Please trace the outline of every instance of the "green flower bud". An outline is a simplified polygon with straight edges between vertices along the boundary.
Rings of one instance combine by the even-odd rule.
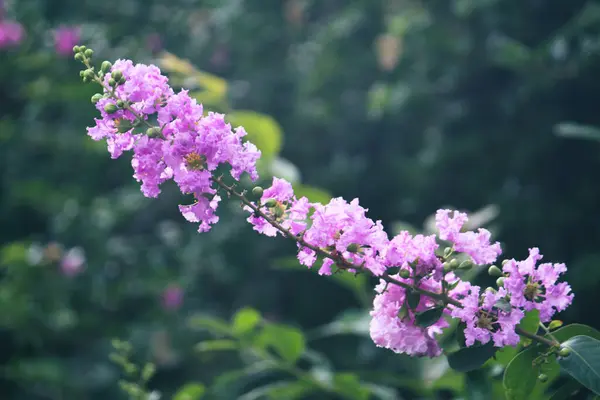
[[[125,104],[124,103],[122,100],[117,100],[116,105],[118,106],[116,107],[123,108]]]
[[[76,53],[80,52],[80,49],[78,45],[75,45],[73,48],[73,52]]]
[[[101,65],[101,71],[104,73],[110,72],[109,71],[112,66],[112,64],[108,61],[103,61]]]
[[[277,204],[277,203],[276,199],[271,198],[267,200],[266,199],[265,203],[264,203],[266,207],[271,208],[275,207]]]
[[[569,356],[571,354],[571,350],[570,349],[566,347],[561,347],[559,351],[559,356],[564,358]]]
[[[113,78],[116,82],[120,81],[123,76],[122,72],[120,70],[116,70],[111,73],[111,78]]]
[[[444,262],[442,265],[444,273],[445,272],[450,272],[452,270],[449,262]]]
[[[160,128],[156,127],[150,127],[152,128],[148,128],[146,132],[146,135],[151,138],[156,138],[161,136],[161,132]]]
[[[85,52],[87,49],[88,48],[84,45],[80,45],[79,47],[79,51],[81,52]]]
[[[508,259],[504,259],[503,261],[502,259],[502,266],[503,266],[510,261]]]
[[[84,71],[83,77],[88,79],[89,80],[94,80],[92,79],[96,76],[95,75],[92,69],[88,69]]]
[[[497,266],[493,265],[488,268],[488,274],[491,276],[501,277],[502,276],[502,272]]]
[[[400,277],[406,279],[410,277],[410,271],[409,271],[405,269],[401,269],[399,272]]]
[[[346,250],[349,252],[353,253],[357,253],[358,252],[360,248],[358,244],[354,243],[352,243],[348,245]]]
[[[473,263],[473,262],[469,260],[466,260],[461,263],[460,264],[458,267],[459,270],[468,270],[472,268],[474,264]]]
[[[538,380],[543,383],[547,382],[548,378],[549,377],[545,374],[542,373],[538,375]]]
[[[74,59],[78,61],[83,61],[84,57],[85,56],[81,53],[77,53],[74,55]]]
[[[89,49],[85,50],[84,54],[87,58],[91,58],[93,55],[93,51],[92,49]]]
[[[453,251],[454,250],[450,247],[446,247],[444,250],[444,255],[443,253],[444,258],[448,258],[452,255]]]
[[[252,194],[257,198],[261,198],[264,192],[263,188],[259,186],[257,186],[252,189]]]
[[[453,270],[457,268],[458,268],[459,264],[459,261],[457,259],[453,259],[448,263],[450,263],[450,267],[452,271]]]
[[[496,283],[498,287],[503,287],[505,279],[504,277],[501,277],[496,280]]]
[[[81,70],[79,73],[80,77],[83,78],[85,71],[86,70]]]
[[[95,104],[104,97],[103,96],[103,95],[99,93],[97,93],[92,96],[91,101],[94,105]]]
[[[114,87],[118,84],[117,83],[113,78],[110,78],[108,82],[109,86]]]
[[[118,109],[116,106],[116,105],[110,103],[105,105],[104,110],[106,113],[111,114],[115,113]]]

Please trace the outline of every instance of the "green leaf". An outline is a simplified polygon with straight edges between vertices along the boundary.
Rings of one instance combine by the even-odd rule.
[[[509,346],[505,346],[496,352],[495,357],[496,362],[503,366],[507,366],[513,358],[517,355],[518,351],[518,347]]]
[[[559,320],[552,320],[548,326],[548,328],[551,332],[552,331],[562,326],[563,324],[563,322]]]
[[[511,306],[509,302],[505,299],[502,298],[495,302],[494,307],[495,307],[505,312],[510,312],[512,307]]]
[[[185,385],[174,395],[173,400],[197,400],[201,399],[205,391],[204,385],[197,383],[189,383]]]
[[[0,265],[19,264],[25,261],[26,257],[27,248],[25,244],[21,242],[13,242],[2,247],[0,251]]]
[[[411,310],[415,310],[418,306],[420,302],[421,297],[420,293],[410,290],[406,292],[406,300],[408,305]]]
[[[574,398],[572,397],[583,387],[576,380],[569,380],[563,385],[556,390],[552,395],[549,400],[566,400]]]
[[[315,390],[315,387],[301,381],[280,381],[255,388],[239,397],[238,400],[252,400],[271,399],[275,400],[284,399],[288,399],[293,400],[302,398]]]
[[[533,334],[537,333],[540,321],[539,314],[539,310],[533,310],[526,312],[524,317],[517,326],[525,331]],[[531,339],[526,338],[521,336],[521,344],[527,345],[531,343]]]
[[[533,393],[538,393],[542,394],[560,374],[560,368],[558,364],[553,358],[549,364],[544,364],[538,369],[532,367],[534,361],[547,347],[537,343],[530,346],[518,354],[508,365],[504,373],[503,382],[508,400],[516,400],[527,399]],[[600,339],[600,332],[588,326],[580,324],[571,324],[558,329],[551,333],[558,341],[563,342],[575,336],[584,335]],[[544,383],[540,382],[537,377],[541,371],[548,376],[548,381]]]
[[[323,204],[328,204],[332,197],[331,194],[326,191],[319,188],[301,184],[293,184],[295,195],[299,198],[304,196],[308,198],[313,203],[317,202]]]
[[[231,340],[227,339],[220,339],[216,340],[210,340],[204,341],[197,343],[194,347],[196,351],[202,352],[221,351],[234,350],[238,349],[238,345],[236,341]]]
[[[273,159],[280,151],[282,143],[282,130],[278,123],[270,116],[258,113],[253,111],[238,110],[232,112],[228,115],[228,119],[232,125],[232,127],[243,126],[248,134],[246,139],[255,144],[262,153],[262,158],[267,159]]]
[[[558,362],[561,367],[574,378],[590,390],[597,394],[600,394],[600,341],[587,336],[579,335],[572,338],[561,344],[572,351],[567,357],[559,357]]]
[[[259,312],[251,308],[245,308],[240,310],[234,315],[232,323],[233,330],[234,334],[239,335],[243,335],[253,330],[261,320],[261,317]]]
[[[497,349],[491,341],[483,345],[466,347],[452,353],[447,356],[450,367],[459,372],[466,372],[474,370],[480,367],[495,354]]]
[[[367,387],[363,387],[357,375],[350,373],[339,373],[334,376],[333,381],[334,386],[337,392],[346,395],[344,397],[359,400],[369,400],[370,391]]]
[[[270,324],[265,326],[256,340],[256,344],[262,347],[269,347],[274,349],[275,351],[281,358],[290,363],[295,363],[305,351],[305,339],[303,333],[299,330],[295,328],[283,325],[275,324]]]
[[[423,327],[427,327],[432,325],[438,321],[442,316],[444,307],[438,306],[422,312],[415,314],[415,319],[416,325]]]
[[[320,338],[343,334],[353,334],[368,337],[369,335],[369,322],[371,318],[367,310],[354,310],[350,309],[345,311],[333,321],[325,325],[318,328],[309,335],[310,339]]]
[[[591,140],[600,141],[600,128],[595,127],[593,126],[583,125],[571,122],[564,122],[554,126],[554,131],[555,135],[570,138],[575,138]]]
[[[227,335],[231,334],[232,328],[224,321],[220,319],[211,316],[203,315],[196,315],[189,318],[188,322],[188,326],[191,328],[207,330],[214,334],[221,335]]]

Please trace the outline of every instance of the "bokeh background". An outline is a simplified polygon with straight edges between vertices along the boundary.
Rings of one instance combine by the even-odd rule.
[[[402,0],[103,0],[4,0],[0,11],[0,398],[14,400],[128,398],[117,382],[127,374],[110,356],[114,337],[131,344],[134,363],[157,365],[148,387],[155,397],[170,398],[185,384],[205,385],[205,398],[356,399],[503,399],[500,361],[472,374],[449,372],[444,359],[416,360],[374,347],[367,334],[373,283],[366,278],[324,278],[296,266],[293,243],[254,235],[238,205],[229,200],[220,210],[221,221],[210,233],[198,234],[194,225],[185,222],[175,206],[184,200],[172,186],[157,200],[144,199],[132,177],[128,159],[111,160],[104,146],[85,136],[96,114],[89,100],[97,88],[81,83],[71,49],[78,42],[94,49],[96,60],[124,58],[161,65],[175,87],[187,86],[207,109],[229,113],[232,122],[244,125],[266,156],[261,167],[265,185],[273,174],[286,177],[312,199],[326,201],[330,196],[359,197],[373,219],[381,219],[391,235],[401,229],[429,231],[430,217],[441,206],[473,211],[473,226],[486,226],[503,244],[506,257],[525,258],[528,247],[539,247],[547,260],[566,262],[576,301],[560,318],[600,327],[597,304],[600,279],[600,142],[600,111],[600,4],[590,0],[454,0],[432,1]],[[264,320],[302,335],[302,349],[309,349],[295,370],[261,368],[256,355],[226,351],[202,351],[196,344],[215,337],[220,319],[228,322],[240,309],[256,309]],[[314,382],[333,382],[344,390],[322,391]],[[473,277],[481,285],[494,282],[484,273]],[[288,392],[267,392],[291,380]]]

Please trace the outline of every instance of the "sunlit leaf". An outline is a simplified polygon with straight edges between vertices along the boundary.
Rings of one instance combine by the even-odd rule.
[[[173,396],[173,400],[197,400],[201,399],[205,392],[205,388],[204,385],[197,383],[190,383],[185,385]]]
[[[558,136],[572,138],[587,139],[591,140],[600,141],[600,128],[592,126],[579,124],[572,122],[564,122],[554,126],[554,133]]]
[[[262,157],[269,159],[275,157],[280,151],[283,137],[282,130],[278,123],[270,116],[252,111],[241,110],[237,110],[228,114],[227,118],[234,128],[242,125],[248,134],[246,139],[255,144],[262,153]]]
[[[305,350],[305,339],[303,333],[299,330],[295,328],[278,324],[269,324],[264,326],[261,332],[256,339],[256,344],[261,347],[267,347],[271,348],[284,360],[290,363],[294,363],[298,360]]]
[[[234,334],[242,335],[251,331],[255,328],[260,321],[261,317],[259,312],[251,308],[245,308],[240,310],[234,315],[232,323],[233,329]]]

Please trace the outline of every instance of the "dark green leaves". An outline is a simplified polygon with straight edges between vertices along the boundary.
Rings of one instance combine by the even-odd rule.
[[[560,375],[560,368],[554,356],[548,358],[549,363],[543,364],[538,368],[531,368],[534,362],[543,352],[547,350],[546,346],[538,344],[533,344],[521,352],[508,364],[504,374],[503,383],[508,400],[518,400],[530,398],[533,393],[542,393],[548,389],[553,381]],[[579,324],[571,324],[558,329],[551,334],[560,342],[564,342],[573,337],[580,335],[585,335],[600,339],[600,333],[591,327]],[[541,373],[548,375],[548,381],[544,383],[538,381],[537,377]]]
[[[432,325],[438,321],[442,316],[444,307],[438,306],[422,312],[415,314],[415,321],[417,325],[423,327],[427,327]]]
[[[459,372],[465,372],[474,370],[480,367],[489,359],[494,355],[497,349],[492,342],[488,342],[487,344],[483,345],[467,347],[461,349],[447,356],[450,367]]]
[[[533,310],[526,312],[524,317],[519,324],[518,327],[522,329],[527,332],[535,334],[538,329],[540,321],[539,316],[539,310]],[[521,343],[527,345],[531,342],[531,340],[521,336]]]
[[[420,293],[414,291],[408,290],[406,293],[406,301],[411,310],[416,310],[420,302],[421,297]]]
[[[595,393],[600,395],[600,341],[588,336],[579,335],[572,338],[563,343],[563,346],[571,350],[571,354],[565,357],[558,357],[558,363],[563,369],[583,385]]]

